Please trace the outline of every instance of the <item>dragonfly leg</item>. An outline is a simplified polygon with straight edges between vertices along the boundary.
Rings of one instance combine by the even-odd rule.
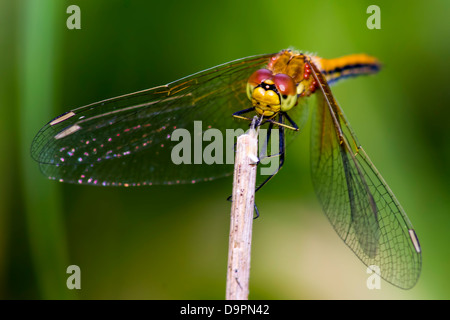
[[[263,156],[263,155],[266,151],[268,143],[270,139],[271,131],[273,127],[274,124],[280,125],[278,124],[280,123],[272,120],[267,120],[265,121],[270,123],[268,130],[268,133],[265,144],[264,144],[263,148],[260,153],[260,159],[265,158],[269,158],[279,156],[281,155],[281,153],[273,154],[267,156]],[[299,128],[295,122],[291,119],[287,113],[284,113],[284,115],[289,122],[291,123],[292,127],[290,126],[286,126],[284,123],[283,126],[284,127],[297,131],[299,130]]]
[[[255,107],[251,107],[253,108],[250,108],[238,111],[232,114],[233,116],[234,117],[240,119],[247,120],[251,122],[254,119],[250,118],[241,116],[242,115],[250,112],[255,110]]]
[[[272,174],[257,187],[255,192],[259,190],[272,178],[277,174],[282,167],[284,163],[285,155],[285,145],[284,138],[285,140],[284,132],[284,128],[287,126],[280,126],[279,129],[280,130],[279,135],[279,165],[275,172]],[[279,115],[279,122],[273,122],[273,125],[274,124],[283,123],[283,115],[281,112]],[[269,137],[270,133],[268,133]],[[297,129],[298,131],[298,126]]]
[[[254,203],[254,207],[255,215],[253,219],[255,219],[259,218],[260,214],[259,215],[259,211],[257,207],[256,203]]]
[[[286,128],[291,130],[298,131],[299,129],[295,122],[285,113],[279,113],[279,118],[277,122],[271,119],[266,119],[265,122],[269,122],[268,133],[262,150],[260,150],[260,154],[259,159],[263,158],[264,153],[266,152],[267,148],[271,135],[272,130],[274,125],[278,125],[280,130],[279,135],[279,150],[278,154],[272,154],[268,156],[265,156],[265,158],[279,156],[279,165],[276,171],[272,174],[256,188],[255,192],[259,190],[272,178],[277,174],[282,167],[284,163],[285,153],[285,142],[284,129]],[[254,108],[249,108],[237,112],[233,114],[234,117],[247,120],[252,121],[252,119],[245,117],[243,117],[240,115],[250,112],[254,110]],[[255,211],[255,215],[254,220],[260,216],[256,203],[254,205]],[[284,122],[283,115],[289,121],[290,125],[286,125]],[[232,201],[232,195],[227,198],[228,201]],[[259,124],[260,126],[263,122],[262,118]]]
[[[286,118],[290,123],[295,130],[296,131],[300,130],[299,129],[299,127],[297,125],[291,118],[287,113],[284,113],[284,115]]]
[[[280,113],[279,116],[279,120],[278,122],[271,119],[267,119],[264,121],[269,122],[277,125],[281,128],[286,128],[294,131],[298,131],[299,129],[299,128],[295,122],[291,119],[287,113]],[[288,125],[282,122],[282,116],[284,115],[291,125]]]

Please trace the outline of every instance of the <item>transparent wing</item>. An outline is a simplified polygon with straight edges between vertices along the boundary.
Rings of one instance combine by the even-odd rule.
[[[380,276],[389,282],[401,288],[408,289],[414,286],[419,277],[421,269],[421,251],[419,242],[411,223],[392,192],[359,144],[342,111],[333,97],[325,78],[316,67],[312,65],[320,90],[317,91],[317,108],[313,114],[311,142],[311,159],[313,183],[318,197],[329,220],[338,234],[363,263],[369,266],[376,265],[380,270]]]
[[[41,171],[50,178],[71,183],[102,185],[136,185],[190,183],[202,180],[208,180],[231,174],[233,170],[232,165],[219,164],[205,165],[201,156],[199,164],[198,155],[190,154],[191,164],[174,164],[171,157],[174,146],[183,141],[191,144],[193,154],[201,142],[203,132],[211,128],[219,129],[224,134],[226,129],[247,128],[249,124],[245,121],[238,121],[231,116],[233,112],[250,107],[251,103],[246,96],[246,82],[252,72],[266,64],[271,54],[267,54],[236,60],[192,75],[162,86],[102,101],[70,111],[54,119],[41,129],[33,140],[31,151],[32,157],[40,163]],[[185,141],[181,136],[178,141],[172,141],[172,135],[175,129],[186,129],[190,134],[190,141]],[[212,134],[211,141],[219,143],[217,136]],[[202,121],[200,126],[194,127],[194,121]],[[221,141],[225,149],[227,141]],[[204,147],[212,142],[203,142]],[[221,155],[224,163],[225,155]],[[179,155],[186,156],[181,151]]]

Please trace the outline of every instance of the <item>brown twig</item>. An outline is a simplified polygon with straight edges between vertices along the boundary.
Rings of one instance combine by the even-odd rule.
[[[252,128],[246,134],[239,136],[237,140],[233,187],[231,217],[229,243],[228,263],[226,297],[227,300],[247,300],[249,292],[250,260],[252,231],[255,192],[257,161],[257,130],[254,129],[255,123],[255,119],[252,124]]]

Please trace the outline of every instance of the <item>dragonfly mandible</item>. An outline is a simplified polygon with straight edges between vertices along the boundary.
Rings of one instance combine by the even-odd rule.
[[[275,128],[279,130],[279,168],[261,183],[258,189],[273,177],[283,165],[287,141],[300,132],[309,115],[307,102],[315,96],[315,107],[312,114],[311,151],[312,180],[319,200],[326,215],[339,236],[364,264],[378,266],[382,278],[400,288],[409,289],[418,281],[421,269],[421,247],[413,227],[402,207],[359,143],[347,119],[329,87],[341,79],[378,72],[380,64],[376,58],[363,54],[357,54],[335,59],[327,59],[291,50],[283,50],[278,53],[253,56],[232,61],[191,75],[165,85],[101,101],[68,111],[47,123],[37,134],[32,143],[31,153],[45,175],[54,180],[71,183],[104,186],[141,186],[159,184],[195,183],[214,179],[232,174],[234,166],[221,163],[207,165],[175,164],[170,159],[175,143],[171,138],[175,129],[183,129],[194,134],[194,122],[201,120],[204,128],[215,128],[223,132],[231,128],[246,128],[254,115],[261,117],[260,125],[268,128],[268,139]]]

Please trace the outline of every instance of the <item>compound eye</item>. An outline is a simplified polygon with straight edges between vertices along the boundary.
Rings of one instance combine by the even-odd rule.
[[[273,76],[272,72],[270,70],[266,69],[260,69],[256,71],[250,76],[250,77],[248,81],[249,84],[253,86],[256,86],[260,84],[264,81],[272,78]]]
[[[276,74],[273,78],[273,80],[280,94],[283,95],[291,96],[296,95],[296,86],[294,80],[289,76],[285,74]]]

